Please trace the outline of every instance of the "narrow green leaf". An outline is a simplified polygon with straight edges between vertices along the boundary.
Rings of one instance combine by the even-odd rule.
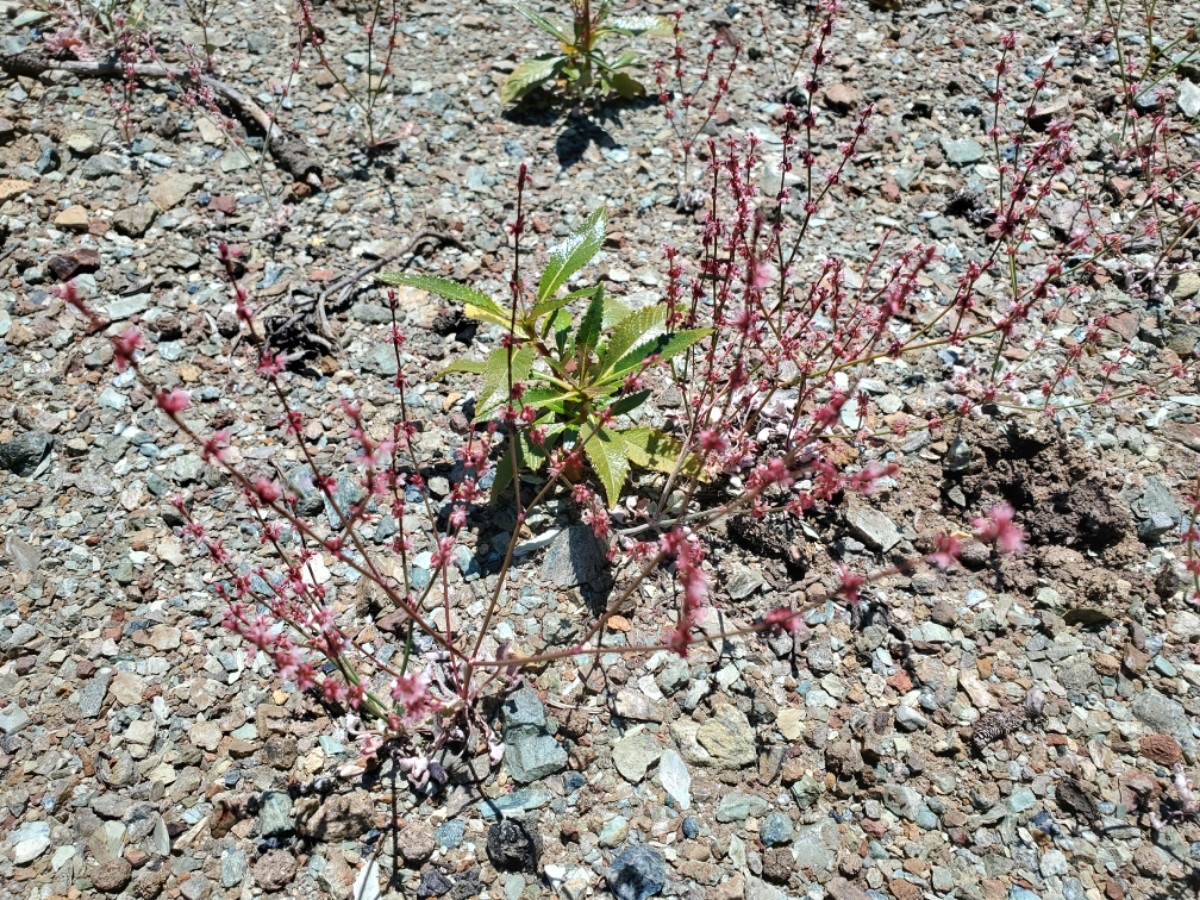
[[[541,30],[565,45],[573,44],[565,29],[539,14],[524,7],[517,6],[518,11]]]
[[[501,92],[501,99],[504,104],[514,103],[522,98],[538,85],[556,78],[565,58],[556,54],[547,54],[527,60],[516,66],[503,85]]]
[[[678,331],[668,336],[667,340],[657,352],[662,362],[667,361],[712,334],[713,328],[701,328]]]
[[[652,340],[641,344],[614,365],[609,377],[620,377],[638,368],[647,357],[653,354],[658,354],[660,365],[712,333],[712,329],[692,329],[669,334],[663,334]]]
[[[605,67],[611,72],[616,72],[624,68],[631,67],[638,64],[638,57],[633,51],[625,51],[620,54],[610,62],[607,62]]]
[[[610,410],[614,416],[625,415],[642,405],[650,395],[651,391],[647,389],[626,395],[618,399],[611,405]]]
[[[490,492],[490,500],[494,503],[500,499],[504,491],[513,480],[514,475],[513,452],[511,444],[506,444],[497,463]],[[518,455],[518,467],[520,464],[520,460]]]
[[[552,297],[538,303],[529,311],[528,318],[534,322],[541,317],[562,308],[574,300],[586,297],[590,298],[597,288],[596,286],[589,286],[562,296]]]
[[[456,360],[445,367],[439,372],[437,377],[440,379],[449,374],[456,373],[483,374],[486,370],[487,364],[485,361],[467,360]]]
[[[584,451],[604,490],[609,508],[614,508],[620,497],[620,492],[628,475],[629,465],[625,443],[619,435],[601,428],[585,444]]]
[[[601,336],[603,323],[604,293],[602,286],[598,286],[581,321],[575,336],[573,353],[580,362],[581,367],[587,366],[588,358],[597,345]]]
[[[601,248],[605,237],[607,214],[606,208],[601,206],[574,232],[551,250],[549,259],[540,281],[537,298],[539,303],[549,299],[577,271],[589,262]]]
[[[615,327],[609,340],[599,355],[603,370],[607,371],[635,346],[658,336],[662,332],[668,313],[665,305],[657,304],[639,310],[626,317]]]
[[[428,275],[401,273],[387,273],[376,276],[377,280],[386,284],[416,288],[464,305],[464,313],[472,318],[497,324],[507,328],[510,321],[509,313],[484,293],[470,286],[449,279]]]

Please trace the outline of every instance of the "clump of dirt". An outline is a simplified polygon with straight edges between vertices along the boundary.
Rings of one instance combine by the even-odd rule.
[[[1002,501],[1012,505],[1032,547],[1056,546],[1101,553],[1118,547],[1135,533],[1132,515],[1118,493],[1122,486],[1101,473],[1095,460],[1050,426],[1011,422],[998,429],[991,423],[973,424],[965,428],[962,437],[983,465],[959,478],[947,478],[944,491],[957,484],[972,508],[983,508]]]

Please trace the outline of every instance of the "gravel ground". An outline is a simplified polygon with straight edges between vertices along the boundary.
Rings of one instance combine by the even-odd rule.
[[[236,496],[225,477],[175,436],[101,334],[87,334],[53,290],[66,277],[112,323],[146,330],[145,372],[193,391],[200,420],[229,429],[248,472],[301,471],[238,331],[215,257],[217,239],[248,248],[245,277],[263,322],[279,324],[360,266],[384,256],[502,293],[511,261],[502,224],[513,216],[516,165],[531,161],[531,237],[544,246],[605,203],[613,226],[594,270],[631,305],[657,302],[666,280],[661,244],[695,252],[697,222],[677,212],[679,150],[655,102],[585,118],[542,107],[504,115],[497,89],[520,56],[546,46],[505,4],[411,3],[381,103],[386,150],[365,156],[361,111],[344,96],[368,78],[350,4],[317,6],[342,85],[306,57],[276,115],[321,162],[322,189],[297,188],[258,152],[167,89],[139,88],[131,101],[129,144],[100,82],[57,73],[0,82],[0,532],[0,876],[10,897],[499,896],[773,898],[1099,898],[1192,896],[1200,879],[1200,825],[1183,818],[1152,826],[1178,799],[1171,766],[1197,776],[1200,617],[1171,580],[1200,440],[1200,393],[1182,381],[1166,399],[1088,407],[1061,430],[1041,420],[972,421],[960,434],[916,432],[876,448],[902,468],[885,490],[794,531],[711,541],[714,605],[701,624],[712,633],[818,591],[840,560],[866,571],[893,553],[928,553],[930,535],[1008,497],[1029,534],[1029,552],[996,565],[981,544],[967,545],[961,570],[892,576],[872,586],[869,597],[888,617],[856,623],[830,607],[809,615],[807,640],[736,638],[690,654],[620,655],[621,646],[657,642],[675,609],[666,583],[648,582],[604,638],[614,649],[595,666],[563,660],[532,674],[494,712],[507,746],[501,767],[452,765],[447,790],[427,795],[354,770],[358,754],[345,718],[282,684],[223,627],[209,563],[184,538],[168,498],[187,490],[200,517],[249,563],[261,554],[256,532],[236,523]],[[961,264],[985,252],[983,228],[948,210],[947,197],[995,180],[983,145],[985,89],[999,34],[1021,31],[1015,76],[1028,82],[1046,52],[1060,54],[1054,101],[1074,114],[1084,159],[1110,134],[1104,99],[1116,92],[1114,40],[1077,2],[937,3],[888,10],[851,0],[834,39],[822,102],[829,133],[845,134],[864,100],[880,110],[845,191],[820,214],[811,257],[838,254],[861,271],[886,228],[937,243],[943,254],[922,283],[923,304],[952,291]],[[383,422],[398,414],[381,293],[367,284],[327,296],[328,334],[307,318],[279,333],[307,356],[290,386],[309,419],[304,436],[352,492],[339,398],[357,396]],[[531,651],[569,641],[605,589],[605,565],[557,500],[527,523],[543,545],[520,558],[493,636]],[[434,379],[441,366],[488,343],[421,292],[402,292],[409,394],[437,495],[465,438],[471,382]],[[749,49],[712,133],[773,133],[802,3],[768,6],[774,56],[752,10],[691,6],[684,22],[694,36],[732,27]],[[1102,296],[1113,316],[1104,349],[1132,348],[1135,371],[1153,375],[1192,355],[1200,330],[1188,303],[1200,289],[1194,239],[1155,309],[1113,288]],[[210,33],[220,77],[271,108],[296,36],[287,7],[219,3]],[[871,416],[917,413],[943,405],[958,357],[945,350],[870,372]],[[512,520],[496,512],[456,560],[464,622],[480,615]],[[356,637],[391,647],[381,610],[351,569],[333,563],[316,571]],[[1184,152],[1197,162],[1200,63],[1185,63],[1167,79]],[[10,4],[0,52],[36,49],[45,14]],[[160,10],[153,29],[200,43],[182,8]],[[1171,41],[1200,17],[1179,3],[1157,29]],[[1041,231],[1049,248],[1074,195],[1068,182]],[[1009,732],[978,748],[972,731],[986,716]],[[1110,184],[1106,215],[1139,185]],[[1045,695],[1044,716],[1022,715],[1029,692]],[[365,532],[378,546],[396,525],[380,520]],[[1140,33],[1121,33],[1123,47],[1144,48]],[[422,230],[454,238],[410,245]]]

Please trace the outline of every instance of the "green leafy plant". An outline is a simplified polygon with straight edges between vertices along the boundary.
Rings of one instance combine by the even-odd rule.
[[[562,24],[522,7],[517,10],[558,43],[557,52],[540,55],[517,66],[502,88],[503,103],[517,102],[539,85],[552,84],[569,97],[616,95],[628,99],[645,94],[645,86],[626,70],[636,68],[641,62],[634,52],[626,50],[610,60],[600,46],[611,37],[662,36],[672,34],[672,24],[664,18],[647,15],[612,17],[609,3],[605,0],[594,5],[590,0],[571,0],[572,20],[570,25]]]
[[[606,214],[603,206],[552,250],[534,296],[528,303],[518,295],[507,308],[471,286],[435,276],[395,273],[378,276],[383,283],[422,289],[462,305],[467,317],[504,329],[506,337],[481,361],[459,360],[441,373],[467,372],[483,378],[476,402],[477,422],[510,411],[510,441],[497,467],[492,496],[504,490],[521,470],[540,471],[557,456],[570,477],[570,467],[587,461],[602,485],[609,506],[615,506],[632,465],[671,473],[679,466],[695,475],[696,461],[685,458],[682,444],[659,429],[625,422],[651,395],[642,383],[647,370],[664,364],[711,333],[707,327],[669,332],[665,303],[633,311],[606,294],[602,283],[564,292],[567,281],[593,258],[605,241]],[[569,307],[584,307],[576,323]]]

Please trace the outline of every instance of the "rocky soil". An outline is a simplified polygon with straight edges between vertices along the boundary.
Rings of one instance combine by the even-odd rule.
[[[348,428],[337,401],[355,396],[382,422],[399,414],[382,294],[367,281],[343,289],[338,280],[379,258],[504,292],[517,164],[530,162],[529,218],[537,252],[605,203],[612,234],[592,270],[631,305],[659,302],[666,279],[662,243],[696,253],[697,221],[678,212],[679,148],[655,101],[578,116],[544,105],[505,114],[497,90],[517,60],[548,45],[504,3],[413,2],[403,13],[394,72],[370,74],[351,4],[316,4],[338,80],[306,56],[291,75],[296,33],[291,4],[218,3],[209,32],[219,76],[276,114],[321,164],[321,187],[295,183],[236,122],[225,128],[168,84],[143,83],[124,115],[99,81],[60,72],[0,81],[0,876],[11,897],[517,897],[872,898],[1136,898],[1192,896],[1200,881],[1200,824],[1181,813],[1173,765],[1200,781],[1200,616],[1180,588],[1181,531],[1200,450],[1200,392],[1181,382],[1165,400],[1127,400],[1077,411],[1062,428],[1040,417],[976,418],[960,429],[886,439],[873,452],[902,466],[884,490],[807,521],[709,536],[714,603],[700,624],[711,634],[816,595],[842,561],[866,572],[895,555],[929,553],[931,536],[1007,500],[1030,536],[1027,553],[1000,561],[969,541],[959,570],[890,576],[866,591],[872,615],[855,620],[831,603],[807,616],[807,636],[727,639],[689,654],[620,654],[621,647],[659,642],[676,609],[669,578],[647,582],[603,636],[612,654],[545,666],[488,708],[507,745],[502,765],[449,759],[446,790],[415,792],[386,773],[363,773],[347,717],[282,683],[223,627],[210,564],[184,537],[169,498],[186,490],[199,517],[250,565],[262,551],[227,479],[171,431],[145,391],[54,292],[67,279],[115,327],[137,323],[148,336],[142,364],[152,379],[191,390],[198,422],[231,430],[240,465],[257,476],[279,467],[307,497],[307,514],[336,524],[277,425],[215,259],[218,239],[246,248],[244,279],[263,324],[298,361],[290,386],[307,419],[305,437],[352,495]],[[1046,54],[1057,54],[1053,101],[1077,123],[1084,172],[1104,176],[1098,155],[1116,91],[1116,48],[1146,49],[1134,19],[1115,38],[1084,2],[879,4],[847,0],[820,103],[831,147],[867,99],[880,109],[862,158],[813,230],[811,259],[837,254],[861,272],[885,229],[938,244],[943,254],[922,284],[922,304],[951,293],[962,262],[983,254],[986,230],[950,198],[993,184],[984,95],[1000,34],[1020,31],[1015,77],[1027,83]],[[569,642],[619,579],[563,499],[534,514],[492,638],[532,651]],[[401,291],[408,393],[435,498],[446,496],[474,388],[468,379],[436,380],[444,363],[494,342],[422,292]],[[694,42],[732,29],[747,49],[713,134],[758,133],[771,147],[805,4],[779,3],[756,9],[693,3],[683,21]],[[1113,288],[1104,349],[1132,348],[1137,371],[1153,374],[1192,358],[1200,330],[1187,311],[1200,286],[1194,240],[1156,308]],[[871,420],[941,408],[959,356],[947,348],[868,373]],[[498,509],[481,518],[455,560],[464,628],[481,614],[514,519]],[[349,568],[314,565],[351,632],[386,656],[399,652],[377,601]],[[1164,81],[1188,165],[1200,161],[1200,61],[1186,61]],[[36,50],[57,25],[38,8],[7,4],[0,53]],[[149,23],[170,63],[200,34],[181,5],[163,5]],[[366,155],[359,95],[379,78],[382,150]],[[1169,42],[1200,23],[1189,4],[1160,4],[1157,34]],[[1069,179],[1038,234],[1052,248],[1074,200]],[[1102,201],[1111,217],[1142,187],[1115,174]],[[364,532],[378,548],[399,524],[379,515]],[[1005,723],[990,740],[971,741],[981,721]],[[1042,715],[1024,714],[1030,691],[1044,695]],[[411,577],[430,578],[427,546]]]

